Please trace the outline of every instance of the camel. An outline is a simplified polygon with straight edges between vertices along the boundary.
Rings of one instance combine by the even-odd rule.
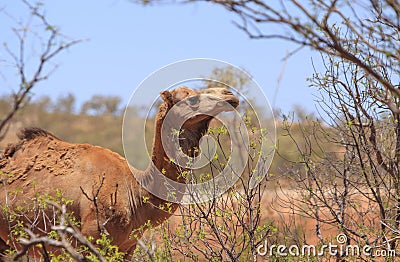
[[[95,239],[99,238],[103,230],[109,234],[113,244],[118,246],[120,251],[125,252],[128,256],[132,254],[137,244],[137,239],[131,237],[131,232],[140,229],[145,230],[149,224],[154,227],[169,218],[178,207],[176,203],[170,204],[169,213],[159,208],[168,201],[159,198],[148,192],[140,185],[135,177],[143,178],[144,181],[151,181],[152,175],[156,169],[170,179],[180,182],[182,169],[177,167],[167,156],[162,145],[161,134],[164,119],[171,108],[180,103],[185,103],[194,110],[201,108],[206,108],[208,114],[201,114],[195,115],[184,123],[179,135],[182,151],[189,155],[198,147],[200,138],[205,134],[213,117],[220,112],[231,111],[238,106],[239,100],[233,93],[224,88],[210,88],[198,91],[182,86],[170,91],[164,91],[160,93],[162,101],[156,116],[151,163],[146,170],[138,170],[128,164],[126,160],[118,154],[102,147],[85,144],[76,144],[63,141],[52,134],[39,128],[27,128],[20,131],[18,143],[8,145],[0,158],[0,205],[15,209],[18,205],[27,204],[29,199],[34,198],[38,193],[42,195],[55,195],[57,190],[62,193],[63,198],[74,201],[68,206],[68,211],[72,213],[80,223],[80,231],[85,236],[91,236]],[[0,252],[8,248],[6,244],[9,239],[9,226],[3,207],[0,211]],[[27,210],[24,214],[32,221],[34,216],[33,211]],[[96,205],[90,197],[94,195],[97,189]],[[34,232],[40,235],[40,231]]]

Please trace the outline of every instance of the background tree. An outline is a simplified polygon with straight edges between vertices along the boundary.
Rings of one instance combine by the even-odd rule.
[[[67,94],[67,95],[59,97],[57,101],[54,105],[54,109],[53,111],[57,112],[61,112],[71,114],[73,114],[75,110],[76,98],[70,93]]]
[[[81,109],[81,113],[84,114],[89,114],[102,115],[106,114],[111,115],[116,115],[120,112],[120,108],[121,98],[116,96],[112,96],[94,95],[91,99],[83,104]]]
[[[371,86],[375,87],[376,82],[367,77],[367,73],[357,65],[342,59],[338,59],[331,56],[325,56],[326,72],[316,73],[310,80],[312,84],[321,90],[321,108],[325,110],[329,126],[319,121],[309,120],[300,124],[301,137],[296,136],[294,126],[290,121],[284,121],[283,128],[286,134],[297,147],[297,151],[300,155],[300,160],[291,160],[293,167],[286,170],[292,186],[280,187],[275,208],[310,218],[315,224],[315,236],[325,245],[332,240],[328,229],[345,234],[348,244],[368,245],[389,250],[396,250],[398,244],[400,216],[399,165],[400,139],[398,115],[392,112],[387,105],[370,95]],[[328,151],[326,144],[334,145]]]
[[[228,88],[229,87],[233,87],[242,93],[245,93],[249,83],[249,75],[245,75],[243,72],[238,70],[230,66],[225,68],[217,68],[213,69],[211,75],[207,77],[212,80],[205,80],[205,85],[206,83],[207,88],[220,87]]]
[[[17,81],[11,87],[12,93],[10,96],[12,102],[4,115],[0,115],[0,140],[2,140],[6,134],[9,127],[10,121],[20,109],[24,107],[29,101],[32,95],[32,90],[42,81],[46,80],[57,67],[54,63],[55,57],[71,46],[81,42],[81,40],[73,40],[61,34],[60,29],[48,21],[44,13],[42,3],[39,2],[34,5],[26,0],[21,1],[26,9],[26,19],[21,21],[6,12],[6,8],[1,10],[0,14],[15,21],[16,26],[11,29],[17,40],[17,45],[13,44],[11,40],[3,43],[4,57],[0,57],[0,63],[7,67],[11,67],[13,71],[9,76],[16,73],[18,77]],[[3,80],[8,77],[2,74]],[[14,80],[9,82],[14,83]]]

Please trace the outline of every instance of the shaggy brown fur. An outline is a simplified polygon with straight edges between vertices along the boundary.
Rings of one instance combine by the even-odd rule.
[[[182,86],[170,92],[166,90],[160,94],[163,100],[156,118],[154,143],[152,157],[152,164],[144,171],[134,169],[129,167],[125,159],[110,150],[87,144],[76,144],[63,141],[48,132],[38,128],[23,129],[19,136],[20,141],[7,147],[0,161],[1,188],[0,193],[0,206],[6,205],[13,209],[19,205],[27,205],[32,204],[32,200],[39,195],[55,195],[56,190],[62,191],[63,197],[74,201],[68,208],[81,223],[80,230],[86,236],[99,237],[102,230],[108,232],[114,244],[129,255],[134,250],[137,240],[129,238],[132,231],[141,227],[150,220],[152,226],[156,226],[172,215],[157,208],[166,202],[154,196],[142,188],[133,175],[151,182],[151,177],[155,169],[164,170],[167,177],[177,181],[179,176],[179,171],[176,166],[171,163],[165,153],[161,141],[161,128],[167,112],[177,103],[188,97],[195,97],[206,93],[224,100],[236,108],[239,102],[237,98],[225,89],[217,88],[198,92]],[[193,147],[198,146],[199,140],[206,131],[212,117],[200,115],[187,121],[184,125],[180,140],[184,142],[182,146],[184,153],[194,152]],[[5,249],[4,242],[9,241],[10,226],[3,209],[0,210],[0,249]],[[202,103],[219,112],[232,110],[217,104],[215,99],[195,99],[190,103]],[[29,219],[25,219],[25,225],[29,225],[29,220],[33,220],[35,215],[33,211],[24,211]],[[97,197],[97,211],[93,201],[87,198],[94,195],[99,188],[99,193]],[[43,223],[39,222],[35,227],[43,227]],[[173,204],[173,212],[178,205]]]

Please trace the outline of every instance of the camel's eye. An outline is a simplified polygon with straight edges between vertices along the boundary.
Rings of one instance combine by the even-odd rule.
[[[199,101],[199,97],[197,96],[191,96],[193,97],[189,97],[188,100],[191,106],[192,105],[196,105]]]

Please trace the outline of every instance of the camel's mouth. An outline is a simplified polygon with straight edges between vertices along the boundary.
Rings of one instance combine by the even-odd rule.
[[[239,100],[236,98],[232,98],[224,101],[220,101],[223,102],[220,104],[224,105],[225,103],[229,103],[233,108],[237,108],[237,107],[239,104]]]
[[[239,100],[234,96],[233,95],[229,98],[225,98],[222,100],[217,102],[216,106],[224,109],[221,111],[232,111],[236,108],[237,108],[239,104]]]

